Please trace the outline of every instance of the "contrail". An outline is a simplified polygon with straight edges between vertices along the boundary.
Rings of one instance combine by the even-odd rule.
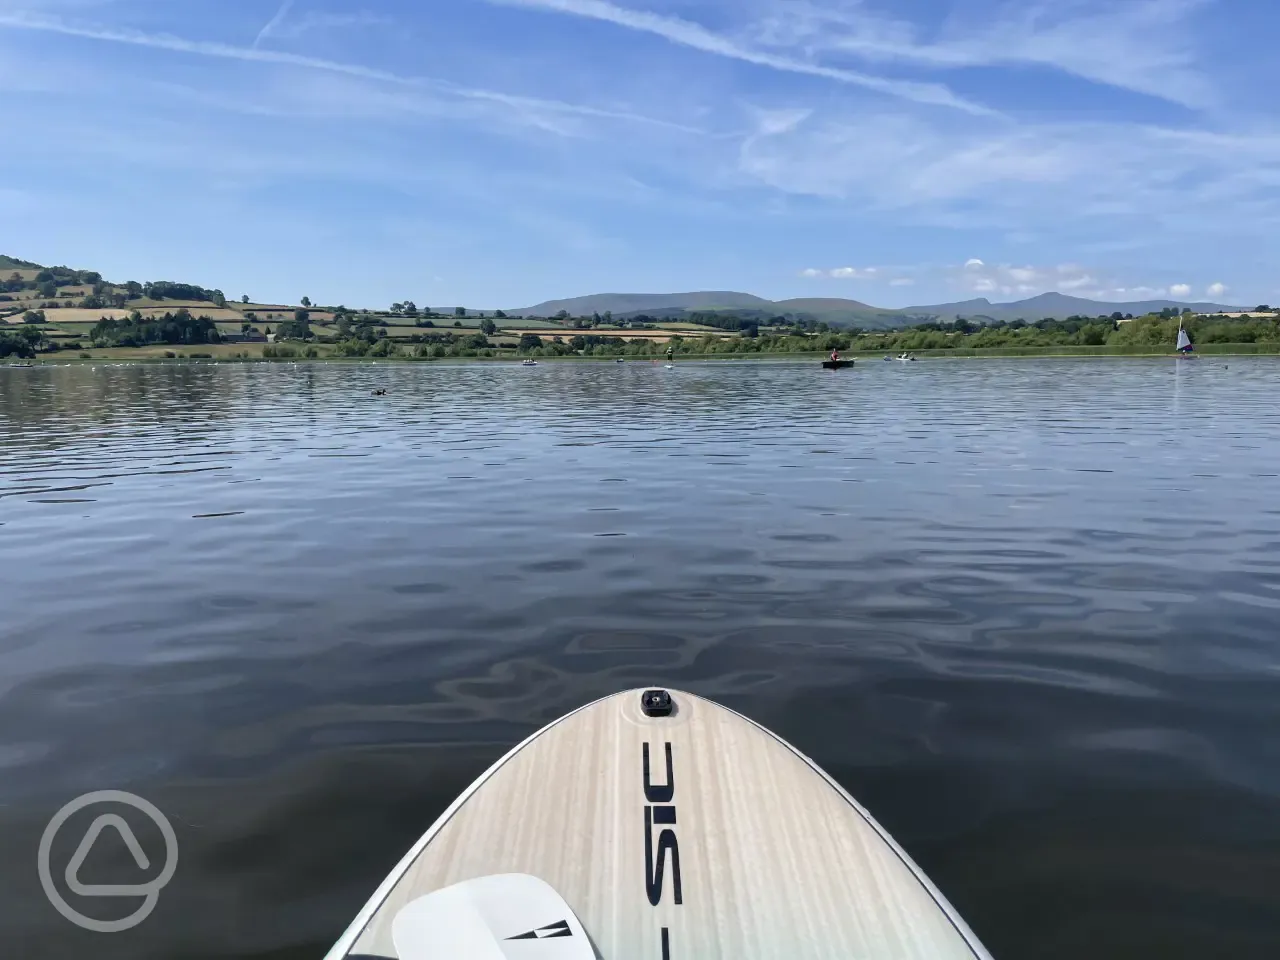
[[[294,0],[284,0],[276,14],[258,33],[253,42],[252,47],[256,49],[264,39],[268,37],[276,28],[280,26],[287,16],[293,6]]]

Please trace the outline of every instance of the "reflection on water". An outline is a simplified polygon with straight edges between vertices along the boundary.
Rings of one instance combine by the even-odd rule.
[[[0,937],[19,957],[296,958],[320,956],[400,855],[457,793],[513,742],[576,705],[623,687],[659,683],[690,689],[750,714],[805,750],[870,807],[940,885],[998,958],[1280,956],[1280,423],[1273,361],[1007,361],[870,364],[836,375],[802,364],[445,365],[72,367],[0,371]],[[88,934],[68,925],[43,899],[34,864],[40,833],[55,810],[80,792],[129,789],[157,803],[173,820],[182,851],[179,871],[151,917],[128,934]]]

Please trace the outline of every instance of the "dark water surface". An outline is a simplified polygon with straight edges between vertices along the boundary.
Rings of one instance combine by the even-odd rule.
[[[418,834],[496,757],[540,725],[596,696],[651,682],[686,688],[752,715],[809,754],[870,808],[952,900],[997,958],[1279,957],[1280,935],[1280,364],[1265,359],[860,363],[855,372],[823,373],[813,364],[442,365],[89,367],[0,371],[0,955],[27,958],[319,958]],[[41,833],[57,809],[81,793],[110,787],[144,795],[171,818],[181,851],[176,875],[140,927],[112,935],[80,931],[53,911],[35,868]],[[139,882],[119,839],[96,844],[80,875],[85,882]],[[112,920],[142,901],[66,896],[86,914]],[[52,848],[57,884],[88,821],[71,820]],[[138,825],[138,838],[160,861],[164,842]]]

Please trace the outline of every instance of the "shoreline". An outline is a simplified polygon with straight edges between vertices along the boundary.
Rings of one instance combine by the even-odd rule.
[[[490,357],[363,357],[357,356],[283,357],[241,356],[182,358],[146,356],[123,356],[44,358],[18,363],[0,363],[0,368],[33,369],[43,367],[66,367],[101,364],[128,365],[291,364],[496,364],[521,365],[525,359],[535,359],[538,365],[561,363],[589,363],[616,364],[620,358],[627,365],[666,365],[665,357],[569,356],[535,357],[517,355]],[[1172,359],[1193,360],[1214,357],[1280,357],[1279,344],[1216,345],[1227,349],[1202,350],[1188,357],[1172,352],[1118,350],[1050,348],[1044,350],[1003,348],[924,351],[910,351],[917,361],[1015,359]],[[827,359],[829,352],[772,354],[762,353],[714,353],[677,355],[673,364],[696,362],[813,363]],[[841,358],[856,361],[858,365],[881,364],[886,362],[884,353],[841,352]],[[900,362],[895,355],[888,362]]]

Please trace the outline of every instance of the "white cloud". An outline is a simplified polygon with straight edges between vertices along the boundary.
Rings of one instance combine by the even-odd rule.
[[[1093,288],[1097,287],[1097,281],[1090,275],[1086,273],[1076,273],[1057,279],[1055,286],[1059,291],[1072,291]]]
[[[884,280],[892,287],[913,287],[918,279],[930,283],[948,285],[961,293],[1004,300],[1024,300],[1042,293],[1062,293],[1091,300],[1137,301],[1166,296],[1166,288],[1146,284],[1124,285],[1102,278],[1100,271],[1075,264],[1061,264],[1054,266],[1038,266],[1031,264],[989,264],[974,257],[960,266],[910,265],[885,267],[877,266],[844,266],[831,270],[807,269],[800,274],[812,278]]]
[[[283,0],[275,15],[264,25],[256,36],[252,44],[253,49],[259,47],[261,43],[279,29],[286,19],[293,5],[294,0]]]
[[[825,270],[821,270],[813,268],[809,268],[802,271],[802,276],[809,278],[820,278],[871,280],[879,278],[883,273],[879,267],[870,267],[862,268],[847,266]]]
[[[743,28],[765,49],[802,52],[812,58],[853,56],[872,63],[902,63],[934,70],[1026,65],[1046,67],[1096,82],[1191,106],[1207,106],[1215,97],[1196,51],[1197,33],[1188,19],[1211,0],[1072,0],[1065,2],[1030,0],[1004,6],[1003,15],[988,16],[982,4],[959,4],[930,38],[921,26],[873,11],[868,4],[838,0],[774,0],[764,18]]]
[[[781,71],[819,77],[857,86],[914,102],[952,107],[972,113],[993,113],[990,109],[959,97],[942,84],[886,78],[838,67],[822,65],[809,58],[786,56],[753,47],[688,20],[622,7],[606,0],[488,0],[499,5],[528,7],[608,22],[621,27],[662,37],[670,42],[719,56],[735,59]]]
[[[1177,283],[1170,286],[1169,290],[1171,295],[1175,297],[1182,298],[1189,296],[1193,290],[1189,284],[1181,283]]]
[[[362,27],[391,25],[394,21],[387,17],[365,11],[350,13],[334,13],[307,11],[300,16],[292,18],[279,24],[271,31],[271,35],[280,38],[296,38],[317,30],[334,29],[338,30]]]
[[[452,82],[425,77],[405,76],[381,69],[282,51],[232,45],[214,41],[191,40],[166,34],[151,34],[131,29],[88,26],[52,17],[0,13],[0,26],[216,58],[290,66],[422,89],[461,99],[502,105],[527,115],[539,111],[635,122],[691,132],[699,132],[683,125],[641,114],[463,86]]]
[[[1212,297],[1222,297],[1227,291],[1227,286],[1220,282],[1211,283],[1207,288],[1207,294]]]
[[[1033,122],[1018,124],[969,117],[958,123],[951,115],[896,113],[830,108],[814,111],[781,134],[758,128],[742,137],[737,166],[742,177],[789,194],[842,201],[863,212],[911,224],[976,229],[1018,230],[1053,222],[1059,234],[1080,224],[1093,238],[1103,229],[1119,240],[1118,224],[1149,237],[1154,227],[1170,233],[1232,223],[1262,232],[1280,222],[1280,128],[1257,127],[1249,133],[1229,134],[1108,122]]]
[[[1030,265],[988,264],[972,258],[962,266],[944,269],[941,276],[952,287],[971,294],[990,295],[1006,299],[1021,299],[1049,292],[1056,292],[1088,299],[1119,300],[1148,299],[1165,295],[1164,288],[1145,285],[1121,286],[1100,279],[1098,271],[1073,264],[1061,264],[1053,267]]]

